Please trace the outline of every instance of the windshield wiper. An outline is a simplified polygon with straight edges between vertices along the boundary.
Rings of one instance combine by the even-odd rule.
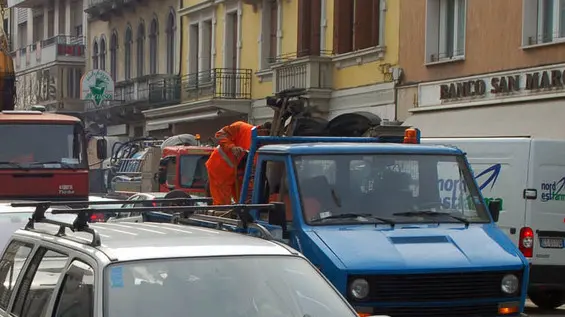
[[[70,164],[59,161],[43,161],[41,162],[33,162],[29,164],[32,165],[41,165],[56,164],[60,165],[63,168],[67,169],[71,169],[75,170],[78,169],[74,166]]]
[[[21,164],[16,162],[4,161],[0,161],[0,165],[7,165],[14,168],[23,169],[28,170],[30,168],[25,166],[24,166]]]
[[[319,222],[324,220],[333,219],[346,219],[357,218],[361,217],[366,218],[375,219],[387,224],[393,225],[394,227],[395,223],[393,220],[386,218],[375,216],[369,213],[346,213],[342,214],[338,214],[329,216],[326,217],[313,220],[313,222]]]
[[[462,217],[451,215],[450,213],[444,212],[437,212],[429,210],[421,210],[419,211],[411,211],[407,212],[395,213],[392,215],[397,216],[414,217],[421,216],[438,217],[442,216],[451,218],[463,223],[468,227],[470,223],[467,219]]]

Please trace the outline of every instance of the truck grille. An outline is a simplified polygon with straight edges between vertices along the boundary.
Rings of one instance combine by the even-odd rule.
[[[461,273],[431,274],[374,275],[369,276],[363,275],[353,275],[349,276],[349,283],[358,278],[364,278],[369,282],[370,290],[368,298],[363,300],[365,302],[371,301],[378,302],[397,302],[401,303],[420,302],[461,301],[492,298],[509,297],[519,297],[520,293],[510,296],[504,294],[501,290],[501,279],[507,274],[514,274],[522,281],[522,271],[514,271],[512,272],[483,272]],[[358,301],[350,297],[349,299],[354,302]]]
[[[462,317],[491,316],[498,316],[498,304],[484,304],[482,305],[447,307],[401,307],[377,308],[374,312],[375,315],[384,314],[393,317],[455,317],[453,316]]]

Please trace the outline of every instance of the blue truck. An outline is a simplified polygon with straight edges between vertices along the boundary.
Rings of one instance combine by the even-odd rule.
[[[410,127],[402,136],[374,137],[286,137],[259,136],[254,132],[249,157],[257,157],[256,166],[251,158],[247,162],[239,207],[243,205],[249,193],[254,206],[277,204],[280,208],[270,211],[266,217],[258,208],[248,213],[259,227],[267,229],[278,240],[288,244],[305,255],[349,301],[361,317],[380,315],[395,317],[429,316],[440,317],[471,317],[518,316],[523,312],[527,290],[529,270],[528,261],[511,241],[496,225],[500,210],[500,201],[485,202],[477,185],[464,153],[453,147],[420,144],[420,132]],[[448,178],[452,184],[441,184],[455,188],[447,193],[440,190],[440,182]]]

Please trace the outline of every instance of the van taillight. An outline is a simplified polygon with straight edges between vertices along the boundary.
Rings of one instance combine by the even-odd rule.
[[[519,244],[519,248],[525,257],[529,258],[533,257],[534,237],[534,233],[532,229],[528,227],[524,227],[520,229]]]

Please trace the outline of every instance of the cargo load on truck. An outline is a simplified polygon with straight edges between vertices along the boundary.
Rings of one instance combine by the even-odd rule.
[[[213,149],[210,145],[202,144],[198,135],[183,134],[170,137],[164,140],[159,140],[152,138],[144,138],[136,139],[122,143],[117,142],[112,151],[107,179],[109,192],[168,192],[174,190],[182,190],[189,194],[203,195],[206,189],[207,181],[207,173],[204,165]]]

